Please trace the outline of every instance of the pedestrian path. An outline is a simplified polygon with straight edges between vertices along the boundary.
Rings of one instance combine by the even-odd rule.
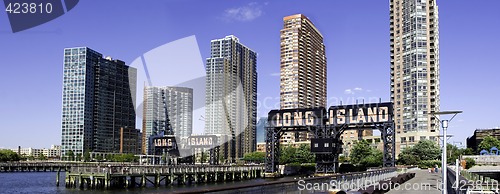
[[[395,188],[390,190],[387,194],[423,194],[421,193],[430,194],[438,194],[442,192],[439,190],[441,183],[441,172],[435,173],[431,173],[427,170],[416,170],[411,172],[416,173],[414,178],[411,179]]]

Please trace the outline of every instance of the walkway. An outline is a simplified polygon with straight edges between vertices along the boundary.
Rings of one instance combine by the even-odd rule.
[[[438,194],[442,192],[438,188],[441,182],[441,172],[435,173],[429,173],[428,170],[416,170],[411,172],[416,173],[416,176],[408,181],[401,185],[397,188],[391,189],[387,194],[423,194],[421,193],[430,194]]]

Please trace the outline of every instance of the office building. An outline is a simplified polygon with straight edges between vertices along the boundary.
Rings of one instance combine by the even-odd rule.
[[[182,139],[190,136],[192,132],[193,102],[193,89],[184,87],[173,87],[165,86],[161,87],[153,86],[144,86],[143,119],[142,149],[144,154],[151,153],[149,138],[153,135],[157,135],[164,131],[168,130],[166,125],[167,117],[170,125],[178,142]]]
[[[15,149],[10,149],[14,152],[22,156],[31,156],[35,158],[39,158],[42,154],[43,155],[48,159],[59,159],[61,155],[61,146],[57,145],[53,145],[49,148],[40,148],[42,149],[27,147],[29,148],[23,148],[19,146],[19,147]]]
[[[142,134],[140,130],[138,129],[127,127],[129,128],[122,127],[120,130],[120,148],[119,153],[124,153],[141,154],[142,152]]]
[[[302,14],[287,16],[283,18],[284,26],[280,33],[280,38],[281,42],[280,53],[280,108],[283,109],[326,107],[327,91],[327,64],[325,52],[325,48],[322,35],[312,22],[312,21]],[[292,141],[306,141],[308,138],[308,133],[304,132],[297,133],[293,132],[287,132],[282,136],[282,140],[287,142]]]
[[[256,150],[256,122],[257,92],[257,74],[256,70],[257,60],[257,53],[253,51],[241,43],[237,37],[232,35],[219,39],[211,40],[211,56],[207,59],[206,72],[206,97],[205,130],[205,134],[215,134],[226,135],[230,138],[228,155],[223,156],[231,161],[242,158],[244,153],[252,152]]]
[[[439,63],[439,34],[438,7],[435,0],[424,1],[390,0],[390,44],[391,100],[394,104],[395,123],[396,135],[396,153],[408,146],[411,146],[424,139],[432,139],[437,140],[436,136],[439,136],[438,120],[433,117],[430,113],[439,111],[440,102]]]
[[[134,104],[136,92],[136,69],[128,66],[122,61],[118,60],[114,60],[109,57],[103,59],[103,55],[87,47],[64,48],[63,96],[62,115],[62,141],[61,148],[63,157],[70,149],[76,155],[82,154],[86,151],[118,153],[120,148],[120,129],[123,127],[135,127],[135,113]]]

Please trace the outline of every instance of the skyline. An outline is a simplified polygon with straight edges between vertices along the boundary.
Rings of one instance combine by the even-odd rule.
[[[209,56],[210,40],[232,34],[239,37],[241,41],[258,53],[258,100],[261,105],[258,111],[258,117],[267,115],[268,110],[262,108],[262,103],[274,105],[279,102],[279,58],[279,32],[283,16],[302,12],[312,19],[324,36],[328,66],[328,106],[337,105],[338,99],[343,99],[343,104],[350,104],[347,99],[358,97],[386,101],[390,101],[389,78],[389,2],[359,4],[360,1],[348,2],[319,2],[312,5],[293,2],[281,9],[284,3],[276,2],[263,3],[233,2],[221,6],[207,4],[208,12],[201,4],[188,12],[184,7],[188,2],[170,1],[166,2],[148,2],[160,5],[156,6],[132,3],[125,5],[123,9],[133,10],[134,6],[145,6],[152,10],[129,15],[118,12],[109,17],[104,17],[114,2],[101,3],[92,14],[86,14],[93,4],[88,2],[80,2],[78,6],[64,16],[39,27],[15,34],[11,34],[5,12],[0,13],[0,38],[2,51],[1,58],[4,69],[0,74],[1,106],[0,114],[6,134],[0,137],[0,147],[9,148],[18,147],[45,147],[60,143],[61,115],[63,50],[67,47],[86,46],[123,60],[129,65],[135,57],[159,45],[195,34],[203,59]],[[450,133],[458,135],[451,140],[465,142],[465,138],[472,135],[475,128],[492,128],[500,125],[495,110],[500,109],[498,104],[492,103],[493,107],[487,107],[478,103],[500,94],[495,88],[495,83],[500,83],[499,77],[494,74],[499,68],[490,65],[498,64],[499,59],[494,58],[495,48],[500,42],[495,36],[500,30],[500,14],[493,8],[500,3],[493,1],[485,1],[480,5],[442,1],[438,1],[440,12],[441,72],[441,110],[459,109],[464,111],[450,126]],[[93,24],[85,20],[76,21],[83,17],[103,19],[101,29],[86,29],[83,34],[74,23]],[[148,20],[164,14],[168,17],[165,23],[158,24]],[[228,15],[244,12],[251,9],[253,14],[242,14],[234,20],[223,19]],[[206,28],[214,23],[223,25],[224,29]],[[131,21],[128,27],[116,26],[124,21]],[[168,26],[182,26],[170,32]],[[480,30],[486,23],[490,30]],[[186,18],[176,18],[183,12]],[[199,18],[209,12],[209,17]],[[185,12],[200,14],[191,16]],[[329,18],[340,18],[331,22]],[[369,13],[372,17],[362,17]],[[245,32],[257,28],[261,30]],[[30,143],[20,145],[20,141]],[[338,17],[344,14],[351,17]],[[476,79],[463,79],[472,76]],[[361,52],[364,57],[357,57]]]

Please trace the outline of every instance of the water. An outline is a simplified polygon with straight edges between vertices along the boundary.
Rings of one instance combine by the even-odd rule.
[[[241,181],[218,183],[211,183],[195,185],[179,186],[175,185],[171,186],[167,186],[163,185],[157,188],[151,185],[145,188],[120,189],[104,190],[81,190],[77,188],[66,188],[64,184],[64,172],[60,172],[60,186],[56,187],[56,180],[57,172],[14,172],[12,173],[0,173],[0,194],[17,194],[48,193],[52,194],[54,193],[63,194],[76,193],[80,194],[97,193],[127,193],[131,194],[140,193],[166,193],[183,191],[187,191],[195,189],[206,189],[224,186],[234,186],[250,184],[262,183],[277,180],[289,180],[295,177],[288,177],[277,179],[257,179]]]

